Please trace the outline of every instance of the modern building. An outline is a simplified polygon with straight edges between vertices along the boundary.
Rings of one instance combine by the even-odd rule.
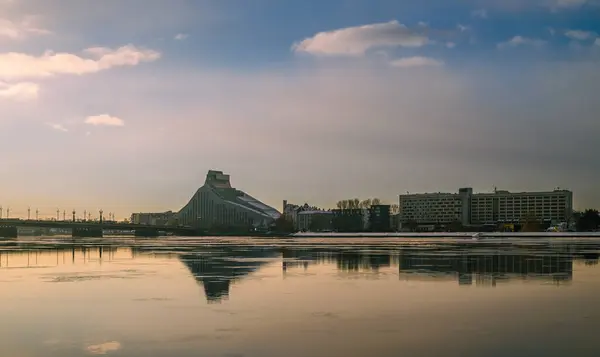
[[[570,218],[573,208],[573,195],[571,191],[557,189],[553,191],[539,192],[522,192],[496,191],[493,193],[482,193],[473,195],[471,199],[471,213],[470,220],[472,224],[480,224],[502,222],[509,222],[514,223],[523,222],[530,219],[555,223],[566,221]]]
[[[445,224],[459,222],[464,225],[495,224],[502,222],[507,223],[521,223],[531,219],[538,221],[559,222],[569,220],[573,206],[573,195],[571,191],[557,189],[553,191],[533,192],[513,192],[496,190],[492,193],[473,193],[472,188],[461,188],[458,193],[432,193],[399,195],[400,223],[414,222],[418,224]]]
[[[207,173],[204,185],[197,190],[188,203],[177,213],[179,225],[197,227],[202,229],[221,228],[251,228],[268,227],[281,215],[276,209],[263,203],[246,193],[231,186],[230,176],[220,171],[211,170]]]
[[[130,223],[135,224],[152,225],[163,226],[169,224],[175,217],[175,213],[171,211],[166,212],[152,213],[135,213],[131,214]]]
[[[399,196],[399,201],[400,219],[401,223],[414,222],[420,224],[446,224],[456,222],[460,222],[463,224],[469,224],[469,208],[472,189],[468,188],[461,188],[458,193],[439,193],[407,194]]]

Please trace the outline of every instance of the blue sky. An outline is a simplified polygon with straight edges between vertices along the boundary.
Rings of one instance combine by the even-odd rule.
[[[122,218],[134,211],[178,210],[201,183],[208,168],[230,172],[234,185],[279,208],[282,199],[328,207],[348,197],[378,197],[392,203],[400,192],[453,191],[465,185],[486,192],[495,186],[510,190],[544,190],[562,187],[574,190],[576,207],[600,206],[600,192],[597,188],[600,126],[598,95],[600,87],[600,2],[593,0],[352,1],[348,0],[308,1],[183,1],[0,0],[0,140],[4,156],[0,171],[3,190],[0,205],[23,215],[29,205],[51,215],[57,208],[114,212]]]

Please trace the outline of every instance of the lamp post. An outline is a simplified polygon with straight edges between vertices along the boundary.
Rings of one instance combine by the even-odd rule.
[[[76,213],[76,212],[74,209],[72,212],[72,221],[75,222],[76,220],[76,215],[75,217]]]
[[[84,210],[83,218],[84,222],[86,220],[87,212],[88,211]]]
[[[36,209],[36,221],[39,220],[39,211],[40,210]]]
[[[30,207],[28,207],[27,212],[27,220],[30,220],[30,214],[31,210]]]
[[[103,220],[103,211],[101,208],[99,211],[99,223],[102,224]]]

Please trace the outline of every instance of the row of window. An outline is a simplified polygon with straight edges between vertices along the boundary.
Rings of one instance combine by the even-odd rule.
[[[210,193],[202,192],[195,196],[182,212],[181,220],[184,225],[194,225],[199,222],[208,225],[220,224],[221,225],[248,225],[253,222],[248,212],[234,207],[227,207],[227,203],[219,203],[210,198]]]

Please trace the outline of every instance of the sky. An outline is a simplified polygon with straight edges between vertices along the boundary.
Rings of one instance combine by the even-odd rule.
[[[283,200],[332,208],[340,199],[378,197],[391,204],[400,193],[455,191],[460,187],[473,187],[476,192],[490,192],[495,187],[512,191],[551,190],[557,187],[573,190],[576,208],[600,207],[600,139],[600,0],[439,0],[399,1],[395,0],[213,1],[171,0],[0,0],[0,140],[2,153],[0,206],[11,208],[11,216],[25,215],[28,206],[46,216],[55,216],[56,209],[114,212],[118,218],[139,211],[180,210],[203,182],[208,169],[222,170],[231,175],[232,185],[279,209]]]

